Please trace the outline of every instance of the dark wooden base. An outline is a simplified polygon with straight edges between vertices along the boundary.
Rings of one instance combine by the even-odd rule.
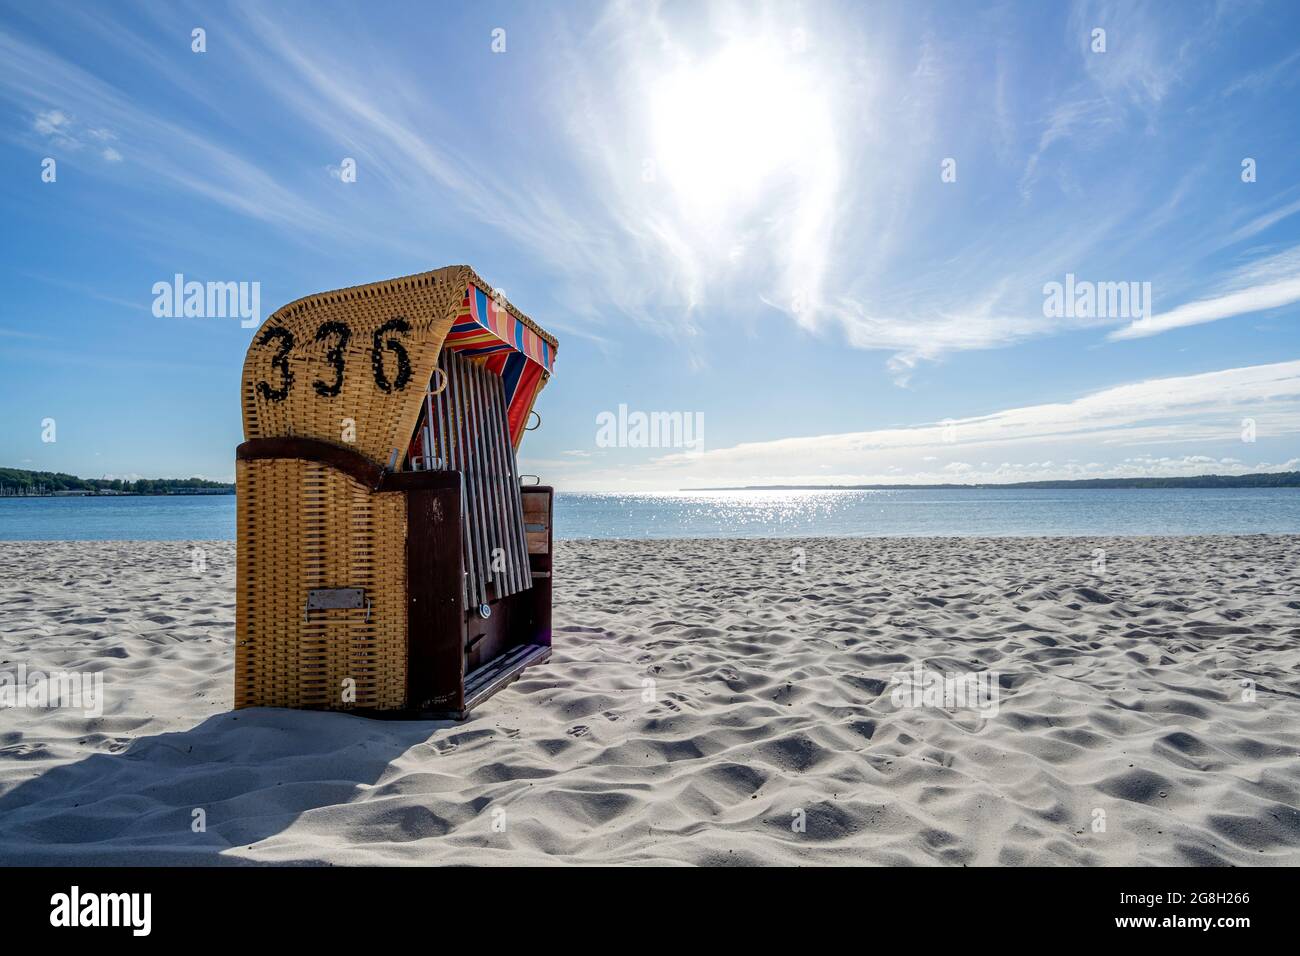
[[[466,675],[465,682],[465,705],[462,711],[427,711],[420,713],[420,717],[426,719],[453,719],[458,721],[466,719],[470,711],[519,678],[528,667],[543,664],[551,659],[552,647],[543,645],[520,645]]]

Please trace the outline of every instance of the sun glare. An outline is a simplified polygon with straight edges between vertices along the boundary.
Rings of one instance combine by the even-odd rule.
[[[696,211],[715,211],[751,199],[770,177],[797,159],[808,146],[804,114],[819,102],[806,75],[790,64],[788,55],[778,47],[758,42],[737,42],[704,61],[681,66],[654,84],[651,93],[652,136],[659,175],[676,190],[683,204]]]

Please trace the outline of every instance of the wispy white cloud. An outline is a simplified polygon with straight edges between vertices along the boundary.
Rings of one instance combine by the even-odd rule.
[[[558,325],[604,344],[613,316],[680,338],[687,361],[705,324],[775,310],[809,332],[883,352],[895,379],[904,384],[919,365],[963,350],[999,348],[1088,326],[1041,317],[1041,284],[1068,271],[1103,278],[1160,279],[1159,275],[1116,276],[1126,248],[1172,223],[1194,184],[1187,174],[1153,192],[1147,177],[1109,163],[1102,204],[1079,186],[1076,160],[1114,145],[1117,134],[1139,135],[1127,112],[1156,116],[1194,67],[1216,20],[1171,31],[1167,12],[1124,4],[1078,4],[1064,21],[1063,53],[1077,47],[1085,68],[1066,84],[1017,90],[1027,52],[1007,40],[1005,13],[987,15],[995,68],[987,79],[995,141],[953,135],[970,117],[949,112],[981,78],[967,44],[896,11],[882,12],[865,28],[830,7],[717,4],[690,18],[668,6],[616,3],[554,35],[535,98],[561,135],[544,144],[546,173],[529,149],[484,163],[464,151],[464,123],[449,101],[424,90],[417,62],[356,57],[356,39],[331,18],[305,17],[249,3],[237,5],[222,34],[222,47],[250,86],[283,104],[286,116],[357,157],[364,177],[384,193],[341,190],[324,157],[311,163],[320,180],[272,163],[178,111],[142,110],[113,85],[43,47],[0,32],[0,95],[35,115],[27,134],[68,137],[79,116],[76,141],[93,146],[107,176],[135,166],[142,177],[302,237],[363,241],[416,258],[427,245],[428,220],[448,212],[482,225],[573,289],[573,315]],[[1195,301],[1114,337],[1129,338],[1292,294],[1282,279],[1224,293],[1216,269],[1204,269],[1183,297]],[[85,24],[123,57],[146,63],[151,45],[88,13]],[[178,87],[210,113],[222,108],[210,85],[185,72]],[[1247,222],[1233,235],[1245,239],[1300,209],[1296,202]],[[938,160],[961,151],[959,184],[938,185]],[[1087,49],[1092,26],[1108,29],[1106,54]],[[1049,214],[1043,207],[1048,182],[1060,188]]]
[[[1219,294],[1186,303],[1164,312],[1145,317],[1110,333],[1109,338],[1119,340],[1146,337],[1179,328],[1211,322],[1240,315],[1259,312],[1300,302],[1300,245],[1241,268],[1227,278]]]
[[[1284,204],[1259,215],[1235,230],[1228,237],[1225,244],[1230,245],[1252,237],[1270,228],[1277,223],[1300,212],[1300,198],[1292,202]]]
[[[141,107],[109,83],[43,47],[0,31],[0,100],[30,109],[33,102],[37,103],[32,128],[38,135],[51,136],[73,148],[85,147],[87,137],[103,144],[113,140],[130,144],[134,170],[156,189],[160,184],[196,194],[249,217],[299,231],[332,231],[346,235],[341,223],[319,213],[311,201],[197,125],[192,126]],[[115,146],[101,145],[98,155],[115,167],[124,157]]]
[[[64,111],[59,109],[37,110],[31,126],[53,148],[74,152],[81,150],[87,145],[87,139],[102,143],[118,138],[111,130],[97,127],[86,127]],[[112,146],[100,146],[97,151],[106,162],[121,162],[124,156]]]
[[[1054,107],[1048,116],[1034,152],[1028,158],[1019,183],[1022,197],[1028,199],[1041,173],[1040,166],[1044,157],[1052,147],[1058,144],[1067,144],[1076,149],[1081,141],[1095,146],[1096,140],[1107,132],[1120,128],[1121,123],[1108,100],[1095,98],[1068,100]]]
[[[583,285],[583,294],[572,297],[577,312],[590,302],[618,304],[632,310],[637,303],[630,282],[620,283],[608,276],[607,262],[617,259],[608,223],[573,198],[596,191],[591,186],[575,194],[538,175],[528,150],[500,155],[487,165],[464,149],[467,117],[455,112],[447,98],[428,98],[417,74],[399,59],[379,64],[356,59],[346,37],[314,18],[309,22],[281,21],[256,4],[239,6],[245,28],[226,40],[246,71],[297,118],[338,142],[357,160],[359,175],[382,182],[406,215],[395,223],[392,215],[366,208],[359,199],[347,209],[353,229],[364,228],[417,255],[427,246],[425,219],[448,215],[492,229],[500,242],[556,267],[560,279]],[[547,326],[606,344],[603,334],[560,320]],[[608,318],[608,308],[595,310],[590,317],[603,321]],[[337,179],[332,167],[326,167],[327,176]]]
[[[46,136],[65,136],[71,124],[70,119],[61,110],[47,110],[37,112],[33,125],[37,132]]]
[[[1234,80],[1225,87],[1222,94],[1225,98],[1241,94],[1256,94],[1278,87],[1286,88],[1295,84],[1300,77],[1300,50],[1296,50],[1277,61]]]
[[[1300,301],[1300,277],[1279,281],[1216,297],[1188,303],[1166,312],[1136,321],[1132,325],[1112,332],[1109,337],[1115,340],[1139,338],[1154,335],[1174,329],[1284,306]]]
[[[1294,462],[1271,463],[1258,450],[1272,441],[1300,435],[1300,360],[1137,382],[1104,389],[1069,401],[1026,406],[980,416],[857,432],[793,437],[663,456],[628,467],[570,469],[562,478],[566,486],[580,487],[665,489],[694,485],[913,482],[952,481],[1003,481],[1151,473],[1162,474],[1198,472],[1211,462],[1234,473],[1277,469]],[[1148,449],[1164,445],[1197,446],[1181,455],[1153,456]],[[1242,442],[1243,421],[1251,420],[1257,445]],[[1141,462],[1160,463],[1142,471]],[[564,462],[556,462],[553,472],[566,468]],[[1236,447],[1231,455],[1217,450]]]
[[[1154,110],[1197,62],[1199,51],[1217,38],[1219,11],[1207,4],[1197,4],[1194,12],[1119,0],[1076,0],[1069,16],[1069,34],[1080,57],[1082,65],[1094,87],[1112,102],[1130,104],[1142,110]],[[1105,51],[1094,51],[1093,32],[1096,28],[1105,31]],[[1181,29],[1170,29],[1170,17],[1178,18]]]
[[[0,327],[0,337],[30,340],[36,340],[48,338],[48,337],[22,330]]]

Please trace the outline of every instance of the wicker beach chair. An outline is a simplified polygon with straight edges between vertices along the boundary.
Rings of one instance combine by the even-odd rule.
[[[553,371],[557,342],[463,265],[311,296],[278,309],[257,331],[247,353],[242,379],[244,442],[237,450],[236,705],[411,713],[458,718],[550,655],[552,489],[539,485],[521,486],[514,459],[537,397]]]

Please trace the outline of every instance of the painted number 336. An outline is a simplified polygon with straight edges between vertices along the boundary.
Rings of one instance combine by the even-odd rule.
[[[409,354],[398,336],[409,332],[411,327],[405,319],[395,316],[373,332],[370,352],[372,373],[376,386],[385,393],[403,390],[409,382],[412,372]],[[293,387],[295,376],[289,364],[289,356],[296,343],[294,335],[287,329],[279,326],[270,326],[261,333],[257,344],[262,347],[276,346],[270,364],[276,383],[264,379],[256,384],[257,393],[268,402],[279,402],[287,398]],[[328,321],[321,324],[315,332],[314,342],[327,346],[323,357],[330,370],[329,377],[315,379],[312,384],[317,396],[336,397],[342,390],[345,373],[345,355],[353,333],[344,322]],[[390,380],[386,364],[386,354],[391,352],[396,362],[396,376]]]

